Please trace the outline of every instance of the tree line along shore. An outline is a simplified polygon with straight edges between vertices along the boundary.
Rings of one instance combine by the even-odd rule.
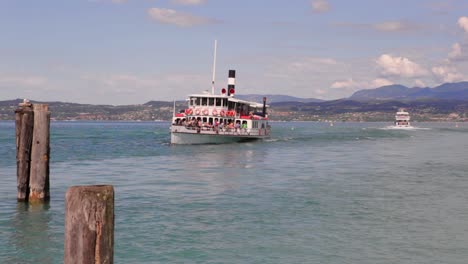
[[[373,101],[333,100],[335,101],[315,102],[304,103],[300,102],[274,102],[270,103],[269,119],[273,121],[329,121],[364,122],[393,121],[396,111],[400,108],[406,109],[410,114],[413,121],[456,122],[463,122],[468,121],[468,101],[449,100],[413,101],[409,102],[393,101]],[[50,119],[60,121],[82,120],[131,121],[153,121],[157,120],[170,121],[173,113],[173,102],[157,101],[151,101],[145,104],[131,105],[98,105],[56,102],[40,102],[48,104],[52,114]],[[15,120],[14,110],[22,100],[0,101],[0,120]],[[186,106],[185,101],[176,102],[176,111],[184,110]]]

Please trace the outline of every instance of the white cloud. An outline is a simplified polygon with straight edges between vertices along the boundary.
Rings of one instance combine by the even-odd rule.
[[[392,85],[394,83],[386,79],[382,78],[377,78],[379,79],[376,79],[371,82],[370,82],[368,86],[364,86],[364,88],[370,88],[368,89],[375,88],[376,88],[384,86]]]
[[[412,32],[419,33],[428,26],[421,25],[413,22],[403,21],[387,21],[379,23],[360,23],[342,22],[334,23],[334,25],[342,27],[346,27],[350,28],[354,30],[369,30],[386,33],[397,33]]]
[[[439,82],[456,82],[464,80],[464,76],[460,73],[459,73],[457,69],[451,66],[435,66],[437,67],[432,67],[432,72]]]
[[[322,89],[317,89],[316,91],[315,89],[315,94],[316,94],[320,96],[322,96],[326,94],[328,92],[326,90]]]
[[[417,87],[421,87],[419,88],[427,87],[427,85],[422,80],[418,79],[416,81],[415,79],[414,86]]]
[[[172,9],[158,8],[151,8],[147,10],[149,15],[153,20],[165,24],[171,24],[176,25],[180,27],[189,27],[199,25],[214,23],[214,20],[202,17],[196,16],[186,13],[178,12]]]
[[[288,70],[288,72],[301,72],[320,71],[325,66],[332,66],[337,64],[336,60],[330,58],[308,57],[298,60],[294,61],[287,64]]]
[[[171,2],[176,4],[183,5],[201,5],[206,3],[208,1],[206,0],[171,0]]]
[[[349,79],[341,81],[337,81],[332,84],[330,88],[339,89],[346,89],[350,90],[363,89],[371,89],[389,85],[393,84],[393,82],[383,78],[379,78],[369,82],[361,81],[356,81],[351,78],[349,78]]]
[[[359,84],[359,83],[355,81],[351,78],[350,78],[346,80],[336,81],[331,85],[331,88],[338,89],[351,89],[358,88]]]
[[[385,22],[373,25],[374,29],[385,32],[397,32],[408,31],[412,29],[416,28],[416,26],[412,24],[407,22],[397,21],[388,21],[386,22]]]
[[[382,74],[386,76],[395,76],[408,77],[410,78],[415,77],[424,76],[428,74],[426,70],[421,66],[404,57],[393,57],[387,54],[383,54],[378,58],[376,62],[382,69]]]
[[[467,17],[463,16],[465,17],[460,17],[458,21],[458,25],[466,32],[468,33],[468,17]]]
[[[457,59],[462,57],[462,49],[460,44],[458,43],[454,43],[456,44],[452,45],[452,50],[448,53],[449,59]]]
[[[11,86],[13,89],[15,86],[32,87],[36,87],[45,85],[47,82],[47,78],[39,76],[1,76],[0,74],[0,85],[3,86]]]
[[[313,12],[317,13],[321,13],[329,11],[330,7],[328,1],[326,0],[312,0],[311,3],[312,8]]]

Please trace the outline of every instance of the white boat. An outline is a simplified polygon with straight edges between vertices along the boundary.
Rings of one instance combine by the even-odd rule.
[[[227,89],[223,88],[219,94],[215,94],[214,89],[214,79],[215,65],[213,70],[212,93],[206,92],[199,94],[190,94],[187,99],[187,107],[178,112],[174,111],[172,122],[170,129],[172,144],[216,144],[249,141],[263,139],[270,137],[271,128],[269,122],[267,111],[269,107],[266,103],[266,98],[263,98],[263,103],[252,102],[235,98],[235,70],[229,70],[228,84]],[[215,61],[216,63],[216,41],[215,43]]]
[[[412,128],[411,124],[410,123],[410,117],[408,112],[403,109],[399,109],[396,114],[395,117],[394,127],[397,128]]]

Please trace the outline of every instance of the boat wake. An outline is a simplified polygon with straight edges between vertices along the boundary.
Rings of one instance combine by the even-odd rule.
[[[378,129],[387,130],[402,130],[406,131],[423,130],[432,130],[429,128],[424,128],[411,126],[407,127],[395,126],[388,126],[386,127],[380,128]]]

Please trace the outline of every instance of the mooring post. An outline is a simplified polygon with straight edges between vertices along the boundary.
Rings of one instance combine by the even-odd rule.
[[[29,187],[30,187],[29,194],[29,202],[42,202],[50,199],[49,186],[49,162],[50,148],[49,144],[50,138],[50,114],[47,104],[33,104],[34,120],[34,124],[31,153],[31,167]]]
[[[31,152],[31,147],[33,135],[33,127],[34,119],[32,105],[28,100],[24,100],[15,111],[16,138],[17,162],[17,201],[27,201],[29,194],[29,188]]]
[[[65,243],[64,264],[79,263],[85,264],[90,263],[113,263],[114,229],[114,193],[113,186],[109,185],[99,185],[95,186],[74,186],[69,188],[66,193],[65,210]]]

